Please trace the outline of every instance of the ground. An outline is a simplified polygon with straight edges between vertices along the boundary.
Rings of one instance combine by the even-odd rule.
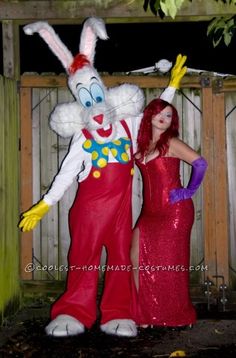
[[[99,325],[97,324],[89,331],[82,335],[76,337],[64,338],[53,338],[45,335],[44,328],[49,319],[49,315],[50,305],[44,301],[39,300],[21,309],[15,316],[8,319],[0,330],[0,358],[15,357],[22,357],[27,358],[31,357],[74,358],[94,358],[105,357],[103,358],[126,357],[164,357],[168,358],[172,352],[181,350],[185,352],[186,357],[197,358],[236,358],[236,312],[232,311],[220,312],[208,312],[200,307],[196,307],[198,312],[198,320],[192,329],[178,330],[173,330],[165,328],[157,328],[139,329],[138,337],[134,338],[120,338],[106,335],[99,330]]]

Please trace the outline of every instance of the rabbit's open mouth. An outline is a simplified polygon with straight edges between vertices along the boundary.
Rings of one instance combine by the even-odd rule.
[[[109,137],[112,133],[112,125],[110,124],[108,128],[109,129],[106,129],[102,128],[97,130],[96,132],[97,132],[99,136],[104,137]]]

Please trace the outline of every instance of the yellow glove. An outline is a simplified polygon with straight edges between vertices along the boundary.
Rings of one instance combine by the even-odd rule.
[[[30,208],[29,210],[22,214],[22,218],[18,226],[24,232],[29,231],[34,229],[38,223],[49,210],[50,206],[47,204],[42,200],[40,202]]]
[[[183,67],[184,64],[187,58],[187,56],[183,56],[180,54],[179,54],[176,59],[175,65],[174,66],[171,71],[171,78],[169,84],[170,87],[173,87],[177,89],[180,87],[180,83],[183,77],[187,71],[187,67],[185,66]]]

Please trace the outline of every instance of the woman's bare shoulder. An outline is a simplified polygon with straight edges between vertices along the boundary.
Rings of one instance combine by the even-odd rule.
[[[170,155],[171,155],[187,162],[190,163],[199,157],[199,155],[196,151],[183,141],[181,139],[174,137],[176,138],[171,138],[169,142],[169,149]]]

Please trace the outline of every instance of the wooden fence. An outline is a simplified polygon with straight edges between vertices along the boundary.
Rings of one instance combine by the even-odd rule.
[[[0,224],[0,311],[0,315],[4,313],[5,308],[19,298],[19,232],[17,228],[17,223],[19,219],[19,139],[19,118],[17,85],[16,81],[11,80],[0,76]]]
[[[236,81],[223,81],[219,87],[217,78],[190,77],[184,80],[183,89],[177,93],[174,102],[181,117],[181,137],[208,160],[209,168],[202,188],[194,198],[195,210],[195,220],[191,240],[191,265],[196,268],[191,273],[191,282],[197,284],[202,283],[207,277],[212,280],[218,285],[221,281],[221,277],[216,278],[213,276],[224,276],[224,282],[234,287],[234,283],[236,268],[235,258],[236,250],[235,240],[236,236],[236,205],[233,199],[236,193],[236,175],[235,122],[236,112],[233,107],[236,102]],[[68,102],[73,100],[66,86],[66,79],[62,76],[25,76],[21,78],[21,205],[21,210],[25,210],[38,200],[48,188],[59,167],[62,160],[67,152],[69,141],[58,137],[48,128],[48,116],[57,103]],[[75,182],[57,206],[56,204],[33,233],[22,234],[21,243],[21,277],[25,280],[64,280],[66,274],[67,254],[70,241],[69,237],[67,219],[68,210],[72,203],[77,185]],[[125,82],[136,83],[144,89],[147,102],[160,94],[162,90],[167,84],[167,79],[154,76],[103,76],[106,86],[113,86]],[[181,170],[183,185],[188,183],[191,167],[183,164]],[[138,214],[140,203],[140,199],[134,199],[134,221]],[[36,267],[32,272],[27,272],[26,267],[32,261]],[[139,194],[139,189],[134,187],[135,195]]]

